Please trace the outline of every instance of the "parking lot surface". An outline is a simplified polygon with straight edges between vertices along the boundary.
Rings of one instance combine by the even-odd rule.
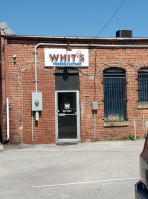
[[[57,145],[53,144],[47,145],[32,145],[4,146],[4,150],[0,155],[0,199],[43,199],[99,199],[97,198],[106,199],[130,199],[134,198],[134,184],[139,180],[139,155],[143,148],[144,139],[140,140],[134,141],[113,141],[99,142],[81,143],[74,145]]]

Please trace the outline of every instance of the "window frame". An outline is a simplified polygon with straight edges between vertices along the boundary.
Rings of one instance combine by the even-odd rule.
[[[108,68],[103,71],[103,81],[104,99],[104,121],[107,122],[120,122],[125,123],[127,120],[127,102],[126,83],[126,72],[124,69],[117,67],[111,67],[113,68]],[[109,97],[112,97],[112,99],[109,99]]]
[[[143,67],[145,68],[140,68],[138,71],[138,108],[148,108],[148,67]],[[146,82],[146,84],[143,83]]]

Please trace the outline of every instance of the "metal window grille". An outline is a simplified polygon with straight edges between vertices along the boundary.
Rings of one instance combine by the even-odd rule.
[[[138,73],[138,90],[139,104],[148,104],[148,68],[143,68],[139,70]]]
[[[126,74],[124,70],[119,68],[111,68],[113,69],[108,69],[104,71],[103,75],[104,93],[104,117],[105,121],[123,121],[127,120],[127,116],[126,103],[127,103],[126,96]]]

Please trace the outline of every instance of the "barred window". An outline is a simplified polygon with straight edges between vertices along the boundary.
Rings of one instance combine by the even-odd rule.
[[[127,120],[127,116],[126,103],[127,103],[126,96],[126,73],[124,69],[113,67],[115,68],[111,68],[104,70],[103,75],[104,94],[104,120],[107,121],[123,121]]]
[[[138,90],[139,104],[148,104],[148,68],[141,68],[138,72]]]

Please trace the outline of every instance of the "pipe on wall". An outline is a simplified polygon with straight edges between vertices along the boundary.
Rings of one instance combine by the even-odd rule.
[[[10,137],[10,133],[9,122],[9,95],[8,80],[8,46],[7,39],[4,39],[4,43],[5,55],[5,88],[6,104],[6,127],[7,135],[5,140],[4,141],[4,142],[8,142]]]
[[[117,44],[113,45],[111,44],[105,45],[107,44],[70,44],[70,46],[77,47],[77,46],[80,47],[91,47],[106,48],[148,48],[148,45],[136,45],[126,44],[128,45]],[[35,56],[35,89],[37,93],[38,87],[37,82],[38,84],[37,75],[37,48],[40,46],[66,46],[69,44],[62,44],[58,43],[60,44],[54,43],[38,43],[35,47],[35,52],[34,50]]]
[[[61,44],[47,43],[38,43],[35,47],[35,52],[34,50],[35,58],[35,89],[36,93],[38,90],[38,86],[37,73],[37,48],[40,46],[66,46],[69,44]]]

